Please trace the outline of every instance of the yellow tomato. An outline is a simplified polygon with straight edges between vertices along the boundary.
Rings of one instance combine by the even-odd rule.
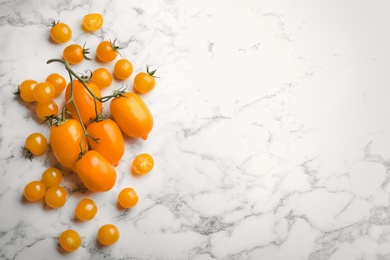
[[[149,109],[145,103],[138,95],[133,92],[126,92],[123,96],[113,99],[110,104],[111,113],[121,130],[130,137],[139,138],[146,140],[149,134],[153,127],[153,117]]]

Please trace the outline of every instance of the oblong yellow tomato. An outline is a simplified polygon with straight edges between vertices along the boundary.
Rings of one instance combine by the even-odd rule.
[[[74,88],[74,99],[81,118],[84,125],[88,125],[91,118],[96,118],[95,105],[94,99],[93,97],[79,80],[73,80]],[[95,96],[99,98],[101,97],[101,93],[99,87],[95,83],[91,82],[87,82],[86,84]],[[78,119],[76,111],[73,103],[69,103],[67,107],[68,110],[71,114],[73,119]],[[65,94],[66,101],[71,97],[71,90],[72,88],[71,83],[68,83]],[[102,113],[102,103],[96,99],[96,109],[98,113]]]
[[[130,137],[139,138],[146,140],[149,134],[153,127],[153,117],[149,109],[143,100],[136,93],[132,92],[126,92],[123,96],[115,98],[111,101],[110,106],[111,113],[121,130]]]
[[[113,120],[109,119],[104,119],[104,120],[93,122],[89,124],[87,128],[87,132],[95,138],[99,138],[98,142],[94,141],[92,138],[88,138],[88,142],[91,148],[97,151],[111,163],[115,166],[117,166],[124,153],[125,149],[124,139],[121,131],[117,124]]]
[[[66,167],[75,171],[75,164],[81,151],[80,148],[80,141],[83,136],[83,130],[80,122],[74,119],[69,119],[64,122],[61,122],[57,125],[53,125],[50,130],[50,145],[52,149],[54,155],[57,160],[62,166]],[[83,138],[81,148],[86,151],[86,145],[87,143],[86,138]]]
[[[104,192],[109,190],[115,185],[116,179],[116,172],[114,166],[109,162],[98,152],[94,150],[90,150],[84,154],[82,158],[76,161],[75,168],[76,172],[80,179],[87,189],[93,192]]]

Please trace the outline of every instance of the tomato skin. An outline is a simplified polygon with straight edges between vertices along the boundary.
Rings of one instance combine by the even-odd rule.
[[[109,87],[111,84],[113,79],[111,73],[105,68],[98,68],[92,72],[92,74],[91,81],[97,85],[98,85],[99,88],[102,89]]]
[[[56,23],[54,21],[52,27],[50,31],[50,35],[53,41],[57,43],[63,43],[67,42],[71,39],[72,35],[72,31],[68,25],[60,22]]]
[[[84,48],[81,46],[77,44],[72,44],[65,47],[65,49],[63,51],[63,58],[70,64],[77,64],[81,63],[84,59]]]
[[[123,80],[124,80],[130,77],[133,71],[133,66],[131,62],[129,60],[125,59],[120,59],[115,63],[114,70],[114,74],[118,79]]]
[[[117,166],[124,153],[125,149],[124,139],[121,131],[119,127],[116,122],[110,119],[103,119],[105,120],[90,123],[87,128],[87,132],[96,138],[99,138],[98,143],[91,138],[88,138],[88,143],[92,149],[97,151],[111,163],[115,166]]]
[[[115,185],[116,179],[116,172],[114,166],[109,162],[98,152],[94,150],[90,150],[85,153],[81,159],[77,160],[75,167],[76,172],[80,179],[87,189],[93,192],[104,192],[109,190]]]
[[[35,101],[35,98],[33,92],[34,87],[39,83],[37,81],[28,79],[29,80],[25,80],[20,84],[19,89],[19,94],[22,99],[23,100],[30,103]]]
[[[49,75],[48,75],[45,81],[52,84],[54,86],[55,90],[55,95],[58,96],[65,88],[67,84],[65,78],[57,73],[53,73]]]
[[[74,119],[68,119],[63,123],[59,125],[53,125],[50,130],[50,143],[53,153],[57,160],[62,166],[66,167],[75,171],[75,164],[81,151],[80,150],[80,141],[83,136],[83,130],[80,122]],[[86,138],[83,138],[82,143],[82,149],[86,150],[86,145],[87,143]]]
[[[155,86],[155,78],[151,75],[145,72],[141,72],[137,74],[134,79],[134,86],[135,90],[141,93],[147,93],[151,91]]]
[[[90,118],[96,118],[95,105],[93,97],[79,80],[74,80],[74,99],[82,120],[82,123],[87,126],[90,122]],[[95,95],[100,98],[101,94],[99,87],[95,83],[91,82],[87,82],[86,84]],[[69,103],[67,107],[68,110],[71,114],[73,119],[79,120],[73,103]],[[65,99],[68,100],[71,96],[71,83],[68,83],[65,94]],[[97,112],[100,113],[102,112],[102,103],[97,100],[96,103]]]
[[[109,62],[113,61],[117,57],[118,53],[115,47],[113,47],[114,43],[112,43],[109,41],[103,41],[99,43],[96,50],[96,54],[99,60],[103,62]]]
[[[103,23],[103,17],[101,14],[95,13],[90,13],[92,14],[88,14],[83,17],[83,22],[82,20],[83,27],[86,31],[91,32],[96,31],[102,27]]]
[[[138,95],[133,92],[126,92],[122,97],[114,98],[110,103],[110,109],[113,117],[116,122],[122,131],[130,137],[139,138],[146,140],[149,134],[153,127],[153,117],[149,109],[142,99]]]

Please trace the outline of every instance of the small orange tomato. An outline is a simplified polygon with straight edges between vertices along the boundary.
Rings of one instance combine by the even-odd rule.
[[[81,151],[80,148],[80,141],[82,137],[81,147],[85,152],[86,148],[86,138],[83,138],[83,130],[80,122],[74,119],[68,119],[64,122],[59,122],[59,124],[55,124],[51,127],[50,132],[50,144],[54,155],[57,160],[61,165],[70,169],[75,170],[75,164]]]
[[[130,137],[139,138],[146,140],[149,134],[153,127],[153,118],[151,113],[149,109],[142,99],[138,95],[133,92],[126,92],[123,96],[115,98],[110,102],[110,109],[113,117],[116,122],[122,131]]]
[[[53,208],[59,208],[65,205],[67,194],[67,193],[66,189],[60,186],[52,186],[54,187],[50,187],[46,190],[45,197],[45,201],[47,205]]]
[[[29,201],[33,202],[38,201],[44,198],[46,192],[46,188],[44,184],[40,181],[32,181],[25,186],[24,193],[24,197]]]
[[[120,59],[115,63],[114,70],[114,74],[118,79],[123,80],[129,78],[133,71],[133,66],[131,62],[129,60],[125,59]]]
[[[98,142],[94,141],[92,138],[88,138],[88,142],[91,148],[97,151],[111,163],[115,166],[117,166],[124,153],[125,148],[124,139],[121,131],[117,124],[113,120],[109,119],[103,119],[103,120],[90,123],[87,128],[87,132],[96,138],[99,138]]]
[[[34,87],[33,92],[34,97],[37,102],[45,103],[49,102],[54,98],[56,93],[55,90],[54,86],[50,83],[46,82],[40,82]]]
[[[42,174],[42,181],[45,185],[46,187],[50,187],[57,186],[61,183],[63,176],[62,172],[58,168],[52,167],[48,167]]]
[[[80,236],[76,231],[72,230],[66,230],[62,232],[59,238],[59,243],[62,248],[66,251],[68,252],[72,252],[76,250],[80,247],[81,243],[81,238]]]
[[[155,86],[155,78],[154,74],[156,71],[157,70],[151,71],[149,71],[149,67],[147,65],[147,72],[140,72],[135,76],[134,81],[134,86],[135,90],[141,93],[147,93],[151,91]]]
[[[77,160],[75,167],[76,172],[80,179],[87,189],[93,192],[104,192],[109,190],[115,185],[116,179],[116,172],[114,166],[109,162],[98,152],[94,150],[90,150],[84,154],[81,159]]]
[[[67,42],[71,39],[72,35],[72,31],[68,25],[64,23],[58,21],[58,22],[53,21],[52,23],[52,27],[50,31],[50,35],[53,41],[54,41],[57,43],[63,43]]]
[[[115,225],[111,224],[105,224],[99,228],[97,236],[98,241],[103,245],[108,246],[113,244],[117,242],[120,236],[120,234],[119,230]]]
[[[96,103],[96,111],[95,109],[95,105],[94,98],[88,91],[84,85],[78,80],[73,80],[74,88],[74,101],[78,109],[83,124],[87,126],[90,122],[90,119],[96,118],[96,112],[101,113],[102,111],[102,103],[97,100]],[[95,83],[91,82],[87,82],[86,84],[89,89],[94,93],[96,97],[101,97],[101,93],[99,87]],[[68,111],[70,112],[73,119],[79,119],[75,108],[73,103],[69,103],[67,107]],[[65,94],[65,99],[68,100],[71,96],[72,83],[68,83]]]
[[[98,68],[92,72],[91,81],[97,85],[98,85],[99,88],[102,89],[109,87],[111,84],[113,79],[111,73],[105,68]]]
[[[101,28],[103,24],[103,17],[101,14],[95,13],[90,13],[92,14],[88,14],[83,17],[83,22],[82,20],[83,27],[86,31],[91,32],[95,31]]]
[[[47,103],[42,103],[38,102],[36,105],[36,113],[38,117],[42,120],[45,120],[47,116],[56,115],[58,114],[58,110],[59,110],[58,106],[54,100],[52,100]]]
[[[52,84],[55,89],[55,94],[56,96],[60,94],[65,88],[66,86],[66,82],[65,78],[57,73],[53,73],[49,75],[48,75],[45,81]]]
[[[17,90],[15,93],[15,95],[20,95],[20,96],[25,102],[29,102],[30,103],[35,101],[35,98],[33,92],[34,87],[38,84],[38,82],[34,80],[31,80],[27,79],[29,80],[24,80],[19,86],[18,92]]]
[[[96,54],[99,60],[100,60],[103,62],[109,62],[113,61],[117,57],[119,48],[121,47],[115,45],[115,40],[114,42],[108,41],[103,41],[99,43],[96,50]]]
[[[30,159],[31,160],[32,159],[34,155],[41,155],[46,151],[47,147],[47,141],[46,137],[39,133],[32,133],[27,137],[25,141],[25,145],[23,148],[25,157]]]
[[[129,187],[122,189],[118,195],[118,203],[124,208],[131,208],[135,206],[138,202],[139,198],[138,195],[134,189],[130,187]]]
[[[154,161],[153,157],[150,154],[144,153],[137,155],[133,161],[132,166],[132,172],[138,175],[143,175],[148,173],[153,169],[154,165]]]
[[[98,208],[97,207],[96,203],[91,199],[87,198],[85,198],[81,200],[75,209],[75,215],[79,220],[84,221],[88,221],[94,218],[97,213]]]
[[[92,60],[86,55],[89,53],[89,49],[85,49],[87,48],[81,46],[78,44],[70,44],[72,45],[68,45],[63,51],[63,58],[70,64],[77,64],[81,63],[84,59],[88,60]]]

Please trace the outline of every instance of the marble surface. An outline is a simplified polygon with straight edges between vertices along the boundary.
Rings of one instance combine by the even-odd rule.
[[[390,4],[389,0],[271,1],[258,0],[138,1],[131,0],[101,1],[21,1],[1,0],[0,5],[0,150],[0,259],[330,259],[390,259],[390,121],[388,115],[390,107]],[[63,186],[70,192],[65,205],[62,209],[49,209],[43,202],[29,203],[22,199],[24,186],[32,180],[38,179],[48,166],[57,166],[50,151],[30,162],[24,158],[20,148],[29,133],[40,132],[48,137],[49,127],[36,118],[34,104],[26,104],[11,94],[24,79],[31,78],[41,82],[52,72],[68,75],[61,64],[46,64],[47,59],[60,58],[64,45],[56,45],[49,41],[49,25],[52,20],[60,20],[69,24],[74,32],[70,43],[88,44],[94,57],[96,45],[102,40],[115,39],[124,48],[120,53],[133,62],[135,72],[143,70],[147,64],[157,69],[157,86],[151,93],[141,95],[154,115],[155,125],[147,141],[126,138],[126,153],[117,167],[118,179],[113,189],[105,193],[91,193],[85,190],[75,174],[64,168]],[[143,151],[154,155],[156,166],[149,175],[134,177],[129,170],[133,157]],[[74,206],[84,197],[94,198],[100,209],[92,221],[81,223],[74,219]],[[79,231],[83,241],[78,251],[67,254],[58,249],[58,235],[68,227]],[[120,229],[121,238],[114,246],[102,247],[96,241],[97,229],[104,223],[113,223]],[[129,186],[137,190],[141,201],[130,211],[117,208],[116,198],[120,189]],[[94,33],[85,33],[80,26],[83,15],[95,12],[104,15],[104,28]],[[85,62],[74,67],[79,73],[100,66],[96,61]],[[112,88],[123,86],[132,91],[134,74],[125,82],[114,82]],[[112,71],[112,63],[104,65]]]

